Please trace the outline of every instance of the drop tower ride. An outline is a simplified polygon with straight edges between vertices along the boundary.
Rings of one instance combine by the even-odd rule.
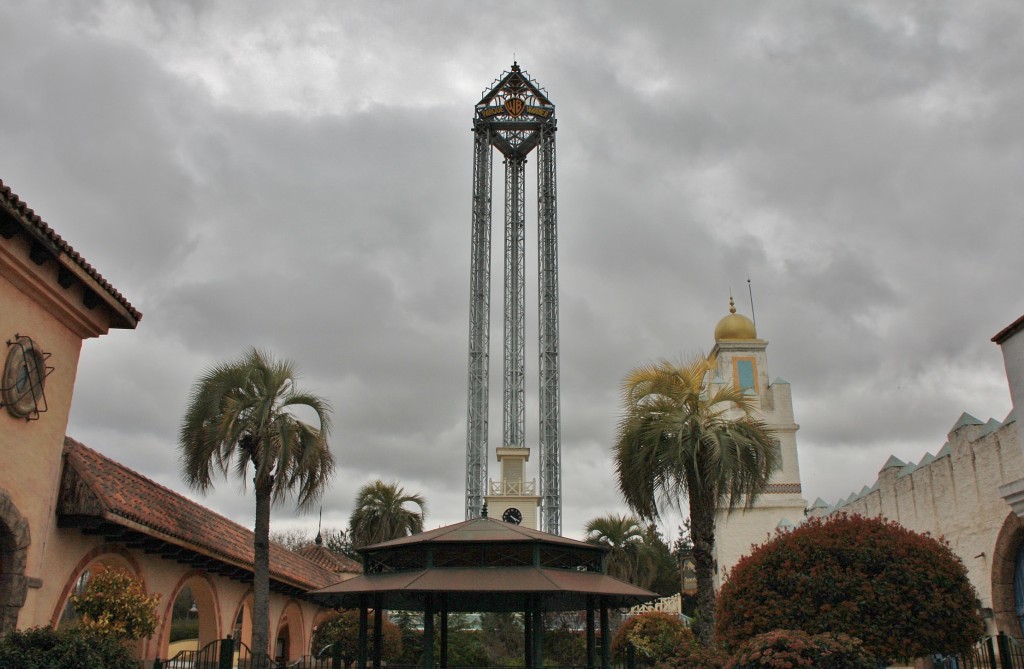
[[[539,458],[538,529],[554,534],[561,534],[561,499],[556,185],[555,156],[556,109],[542,89],[515,63],[485,93],[475,107],[470,298],[466,488],[466,519],[482,516],[485,497],[506,494],[516,484],[506,480],[505,469],[520,471],[529,454],[524,437],[525,427],[525,178],[527,155],[537,149],[538,295],[539,365]],[[492,165],[494,148],[503,155],[505,171],[503,442],[498,454],[510,462],[518,461],[515,467],[502,466],[502,481],[488,490],[488,388],[489,362]]]

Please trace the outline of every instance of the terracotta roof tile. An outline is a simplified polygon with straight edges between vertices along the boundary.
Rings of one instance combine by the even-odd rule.
[[[72,470],[87,487],[98,503],[98,507],[69,508],[63,499],[59,512],[65,514],[98,515],[105,521],[135,529],[142,529],[146,534],[214,558],[225,563],[251,571],[253,563],[253,532],[155,482],[70,438],[65,438],[66,467]],[[271,579],[305,590],[324,587],[338,581],[337,575],[323,566],[275,543],[270,544]]]
[[[12,213],[17,215],[19,222],[32,234],[36,237],[49,242],[60,252],[64,254],[94,280],[115,301],[129,312],[136,322],[142,318],[142,314],[134,308],[122,294],[117,290],[70,245],[59,235],[29,207],[7,186],[0,179],[0,200]]]
[[[336,553],[322,545],[310,544],[294,552],[334,573],[343,574],[363,574],[363,568],[360,563],[344,555]]]

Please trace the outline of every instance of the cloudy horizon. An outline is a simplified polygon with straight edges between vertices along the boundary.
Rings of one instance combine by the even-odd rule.
[[[615,487],[610,458],[621,380],[631,367],[708,350],[732,292],[740,312],[751,316],[747,280],[751,280],[759,336],[769,341],[769,375],[792,384],[804,498],[835,501],[872,484],[889,454],[913,462],[938,451],[961,412],[1002,421],[1011,409],[1001,354],[989,338],[1024,312],[1019,253],[1024,246],[1024,67],[1024,9],[1017,3],[800,2],[754,6],[738,3],[519,3],[514,7],[468,3],[241,2],[177,3],[106,1],[84,5],[51,0],[0,6],[0,178],[145,314],[137,330],[116,332],[84,344],[68,435],[248,527],[253,503],[230,478],[205,497],[187,491],[178,472],[176,436],[190,386],[205,368],[256,345],[296,362],[305,387],[334,405],[336,476],[324,500],[324,526],[345,527],[357,487],[379,477],[426,496],[429,528],[463,519],[473,105],[514,60],[548,92],[556,107],[564,535],[578,537],[589,518],[626,509]],[[527,166],[527,443],[536,446],[535,155]],[[500,441],[501,161],[495,157],[490,449]],[[272,529],[315,529],[317,518],[275,508]]]

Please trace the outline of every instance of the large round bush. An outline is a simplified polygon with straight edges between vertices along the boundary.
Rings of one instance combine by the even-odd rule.
[[[829,632],[844,633],[862,640],[866,650],[880,661],[966,651],[984,631],[975,606],[976,595],[961,561],[944,542],[911,531],[894,522],[843,515],[822,520],[814,519],[757,547],[734,567],[719,595],[716,637],[730,649],[756,635],[778,629],[800,630],[812,634]]]

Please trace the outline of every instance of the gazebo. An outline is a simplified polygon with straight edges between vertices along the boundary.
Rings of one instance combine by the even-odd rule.
[[[526,668],[543,667],[543,613],[551,611],[586,611],[587,667],[610,668],[609,610],[629,606],[656,598],[657,594],[606,575],[605,565],[606,548],[491,519],[485,516],[404,538],[361,548],[365,572],[360,576],[307,594],[326,607],[360,609],[358,669],[367,669],[370,609],[374,611],[372,665],[376,669],[381,665],[382,614],[384,610],[423,611],[423,668],[434,669],[434,614],[440,614],[440,667],[447,668],[447,614],[453,612],[519,612],[524,615]],[[600,615],[600,665],[596,643],[595,614]]]

